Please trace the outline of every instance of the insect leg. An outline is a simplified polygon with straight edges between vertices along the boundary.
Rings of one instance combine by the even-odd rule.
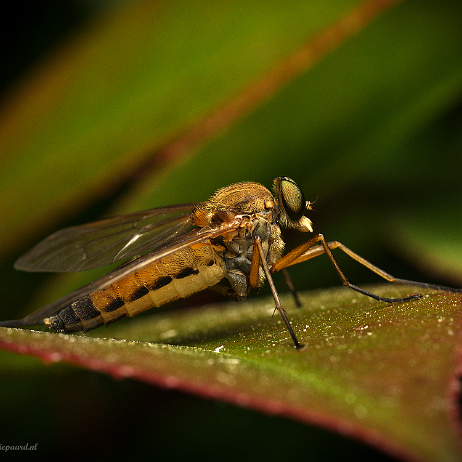
[[[294,299],[295,303],[298,307],[302,307],[302,303],[298,294],[293,284],[289,273],[287,270],[287,268],[283,268],[282,270],[282,274],[285,282],[289,289]]]
[[[269,285],[275,302],[276,308],[280,313],[292,339],[294,343],[295,348],[299,349],[303,347],[299,342],[294,332],[280,301],[278,294],[265,257],[261,242],[261,238],[257,236],[254,241],[254,248],[252,258],[250,275],[249,280],[251,287],[254,288],[258,286],[259,276],[258,278],[259,272],[260,261]]]
[[[416,281],[412,281],[395,277],[384,271],[357,254],[350,249],[344,245],[337,241],[335,241],[328,244],[330,249],[338,248],[355,260],[388,281],[401,284],[412,285],[417,287],[454,292],[462,292],[462,288],[450,288],[450,287],[432,284]]]
[[[338,241],[327,242],[322,234],[319,234],[293,250],[276,262],[271,269],[273,273],[281,270],[286,267],[303,262],[322,254],[326,253],[340,278],[343,285],[379,301],[392,302],[405,302],[414,299],[421,298],[418,294],[402,298],[392,298],[382,297],[356,286],[350,283],[341,270],[331,251],[332,249],[339,248],[352,258],[369,269],[388,281],[404,284],[408,284],[424,288],[431,288],[441,290],[454,290],[448,288],[396,278],[377,267],[349,249]],[[315,245],[320,241],[321,245]]]

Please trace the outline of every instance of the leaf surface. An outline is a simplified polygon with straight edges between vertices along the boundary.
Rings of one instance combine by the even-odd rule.
[[[134,378],[168,388],[176,388],[210,398],[218,399],[320,425],[376,446],[388,453],[414,460],[456,460],[460,455],[457,414],[457,374],[460,369],[460,341],[462,330],[461,295],[432,292],[424,299],[402,304],[374,303],[362,295],[354,296],[345,289],[327,291],[303,294],[304,306],[300,311],[290,307],[290,319],[306,347],[299,351],[294,350],[284,326],[278,317],[270,317],[274,308],[272,299],[261,299],[241,304],[228,304],[170,314],[155,314],[143,319],[126,321],[84,336],[1,329],[2,348],[37,356],[51,363],[65,361],[120,378]],[[409,293],[409,287],[374,287],[376,293],[401,296]],[[290,306],[290,299],[284,298],[286,306]]]

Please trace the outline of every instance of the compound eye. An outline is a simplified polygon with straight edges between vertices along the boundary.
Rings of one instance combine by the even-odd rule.
[[[285,177],[279,177],[276,181],[277,194],[282,202],[282,205],[288,217],[295,222],[300,220],[304,213],[306,206],[305,198],[302,191],[296,182],[289,178]]]

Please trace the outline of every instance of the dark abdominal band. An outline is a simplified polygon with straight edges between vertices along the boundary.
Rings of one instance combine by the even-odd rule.
[[[89,296],[86,296],[81,299],[64,308],[49,319],[52,321],[49,327],[56,330],[67,330],[69,331],[82,329],[80,320],[88,320],[93,319],[101,315],[94,305]],[[122,305],[118,303],[120,308],[124,303],[122,299],[115,299],[114,302],[121,301]]]

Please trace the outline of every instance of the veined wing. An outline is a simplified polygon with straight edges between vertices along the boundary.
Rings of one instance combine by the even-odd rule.
[[[90,223],[62,229],[52,234],[40,242],[15,262],[15,269],[27,271],[39,271],[62,272],[81,271],[109,265],[121,259],[136,257],[159,247],[171,238],[181,235],[192,225],[190,215],[196,203],[190,203],[158,208],[109,218]]]
[[[43,319],[53,315],[62,308],[96,291],[99,291],[139,270],[164,258],[175,252],[180,251],[195,244],[218,237],[230,231],[238,229],[243,221],[237,217],[232,223],[223,223],[213,228],[208,229],[204,228],[192,230],[176,238],[173,238],[170,242],[153,252],[151,252],[116,269],[106,275],[75,291],[63,298],[56,301],[18,321],[10,321],[0,322],[0,326],[13,327],[29,326],[31,325],[42,324]]]

